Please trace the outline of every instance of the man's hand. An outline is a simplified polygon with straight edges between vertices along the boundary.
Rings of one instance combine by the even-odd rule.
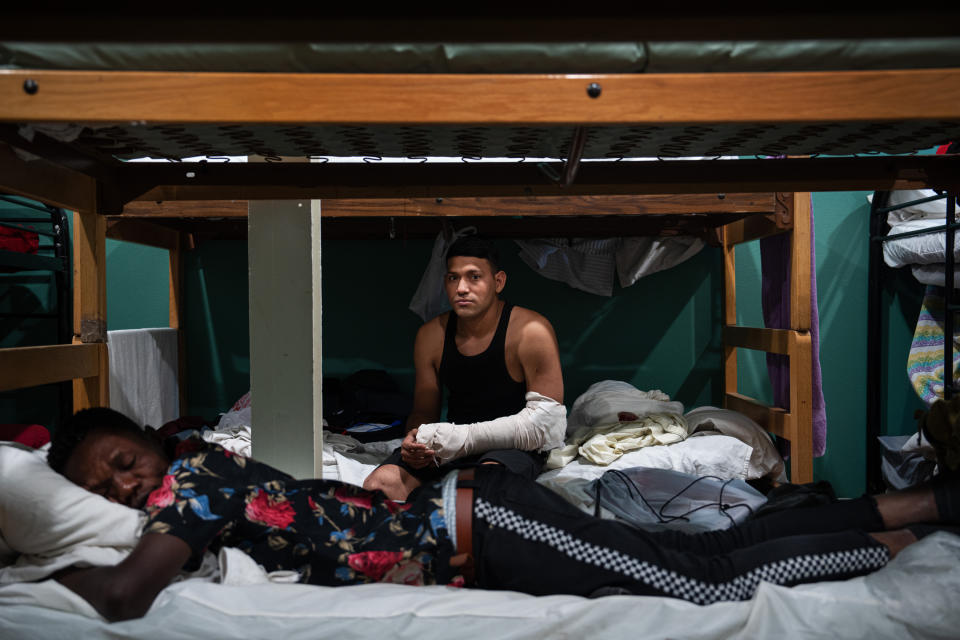
[[[435,462],[435,452],[427,448],[427,446],[416,441],[416,436],[418,429],[415,428],[408,432],[401,445],[401,457],[404,462],[414,468],[419,469],[427,466]]]

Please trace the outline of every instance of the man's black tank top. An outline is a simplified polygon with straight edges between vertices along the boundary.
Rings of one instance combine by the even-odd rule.
[[[507,328],[513,305],[505,302],[493,340],[484,352],[471,356],[460,354],[455,342],[457,317],[453,311],[449,313],[439,374],[440,384],[448,388],[447,421],[459,424],[465,424],[485,421],[517,413],[525,407],[526,382],[516,382],[510,377],[505,360],[505,343]]]

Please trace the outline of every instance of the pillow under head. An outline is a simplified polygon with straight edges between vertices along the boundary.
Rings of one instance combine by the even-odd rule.
[[[136,543],[144,516],[142,512],[107,500],[76,485],[49,467],[43,453],[9,443],[0,443],[0,561],[4,552],[4,544],[14,552],[44,556],[59,555],[79,546],[133,547]]]

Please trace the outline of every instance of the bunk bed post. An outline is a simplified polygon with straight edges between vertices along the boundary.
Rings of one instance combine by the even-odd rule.
[[[728,326],[733,326],[737,324],[736,304],[736,279],[735,246],[728,234],[728,227],[724,225],[721,229],[721,242],[723,262],[723,325]],[[738,392],[737,348],[725,340],[723,346],[724,356],[723,379],[724,399],[729,394]]]
[[[180,415],[187,415],[187,410],[186,394],[185,339],[184,333],[181,327],[182,313],[183,265],[182,251],[184,244],[184,233],[177,233],[173,248],[168,249],[169,271],[168,283],[169,291],[169,326],[177,330],[178,363],[177,382]]]
[[[74,333],[73,343],[96,344],[98,349],[98,375],[74,380],[73,387],[73,411],[93,407],[109,405],[109,364],[106,339],[105,239],[106,235],[106,218],[95,211],[81,209],[74,213]]]
[[[298,478],[322,478],[321,264],[320,229],[320,201],[271,200],[250,202],[248,220],[251,419],[256,426],[252,436],[253,456]]]
[[[810,292],[811,276],[811,194],[807,192],[794,192],[792,196],[791,266],[790,271],[790,305],[791,353],[789,359],[790,393],[790,411],[792,419],[788,424],[788,438],[791,444],[791,474],[793,478],[807,478],[812,480],[812,428],[813,424],[812,385],[811,299]]]

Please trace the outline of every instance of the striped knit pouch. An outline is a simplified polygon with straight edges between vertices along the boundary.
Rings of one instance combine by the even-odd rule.
[[[927,286],[925,293],[910,350],[907,363],[907,372],[915,391],[928,406],[943,396],[944,301],[941,287]],[[960,342],[955,331],[953,353],[953,369],[955,380],[960,362]],[[960,328],[960,316],[955,321],[955,327]]]

